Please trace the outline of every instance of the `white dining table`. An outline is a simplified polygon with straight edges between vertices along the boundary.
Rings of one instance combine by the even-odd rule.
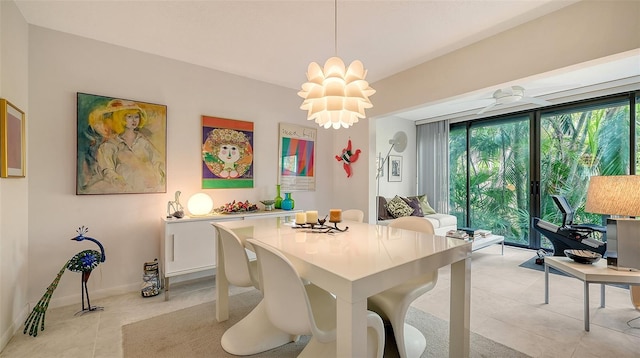
[[[471,242],[407,230],[371,224],[345,221],[337,224],[338,228],[347,230],[343,232],[322,233],[315,230],[296,228],[284,218],[270,218],[247,221],[217,222],[234,231],[250,250],[247,238],[258,240],[273,247],[283,253],[297,269],[301,277],[334,294],[337,301],[337,357],[366,357],[366,328],[367,298],[419,275],[451,265],[449,357],[469,357],[470,318]],[[218,241],[218,265],[216,277],[216,320],[221,321],[228,319],[228,285],[222,264],[224,259]]]

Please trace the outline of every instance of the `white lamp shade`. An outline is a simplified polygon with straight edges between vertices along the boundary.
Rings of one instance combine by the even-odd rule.
[[[201,216],[206,215],[211,213],[213,208],[213,201],[210,196],[204,193],[197,193],[190,197],[188,201],[187,206],[190,215],[195,216]]]
[[[347,69],[343,62],[338,56],[327,59],[323,70],[317,63],[313,62],[309,65],[307,73],[308,82],[304,83],[298,95],[304,99],[300,108],[308,111],[308,120],[314,120],[320,127],[337,129],[342,127],[347,128],[357,122],[361,118],[365,118],[365,109],[373,107],[368,97],[374,94],[375,90],[371,88],[365,78],[367,73],[361,61],[353,61]]]

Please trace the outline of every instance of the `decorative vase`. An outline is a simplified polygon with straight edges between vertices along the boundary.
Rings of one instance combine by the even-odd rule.
[[[291,196],[291,193],[285,193],[285,198],[286,199],[282,200],[281,207],[283,210],[291,210],[293,209],[295,205],[295,201],[294,200]]]
[[[281,196],[281,187],[280,185],[276,185],[277,191],[277,195],[274,200],[275,201],[274,204],[275,209],[281,209],[281,206],[283,199]]]

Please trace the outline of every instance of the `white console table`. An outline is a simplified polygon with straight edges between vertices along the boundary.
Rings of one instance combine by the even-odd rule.
[[[170,285],[169,281],[171,277],[199,272],[216,268],[216,260],[215,231],[210,223],[214,221],[227,221],[271,217],[283,217],[292,216],[292,220],[296,212],[302,212],[302,210],[277,210],[230,214],[218,214],[199,217],[169,218],[161,218],[162,227],[160,252],[165,294],[165,300],[168,300]]]

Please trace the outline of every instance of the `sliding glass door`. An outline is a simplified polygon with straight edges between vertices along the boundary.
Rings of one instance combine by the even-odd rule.
[[[584,206],[590,175],[622,175],[630,173],[630,129],[629,102],[618,100],[556,111],[542,112],[540,123],[540,215],[543,220],[558,224],[562,222],[561,215],[550,195],[564,195],[576,211],[574,219],[574,223],[601,223],[601,216],[584,212]],[[544,237],[541,242],[542,247],[551,247],[550,242]]]
[[[465,127],[452,128],[450,134],[451,206],[460,223],[467,223],[470,227],[488,229],[497,234],[505,236],[507,242],[528,247],[529,239],[529,184],[530,118],[524,115],[496,121],[473,123],[469,126],[467,131]],[[466,134],[468,132],[468,149]]]
[[[531,218],[536,217],[560,225],[563,220],[550,195],[564,195],[576,211],[574,223],[602,223],[602,216],[584,212],[584,205],[590,176],[635,174],[640,171],[640,106],[636,103],[636,93],[528,112],[450,125],[450,213],[458,217],[458,225],[486,229],[505,236],[507,243],[530,248],[552,248],[550,242],[531,229]]]

